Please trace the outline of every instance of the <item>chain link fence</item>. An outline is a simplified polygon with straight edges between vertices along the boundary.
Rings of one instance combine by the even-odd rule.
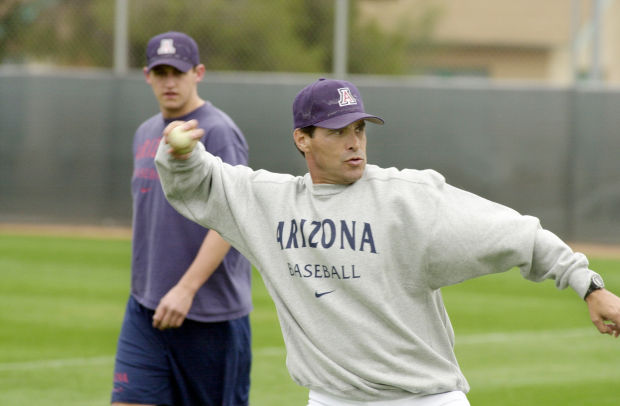
[[[525,79],[547,82],[570,83],[577,79],[594,79],[610,83],[620,83],[620,7],[616,0],[522,0],[472,0],[456,2],[451,0],[189,0],[175,2],[160,0],[5,0],[0,4],[0,66],[59,68],[68,67],[114,69],[121,74],[144,66],[144,50],[149,37],[170,30],[185,31],[197,40],[203,61],[210,71],[324,73],[449,77],[469,77],[499,79]]]
[[[155,34],[170,30],[184,31],[194,37],[199,45],[201,56],[210,71],[307,72],[331,72],[333,65],[335,0],[188,0],[177,2],[158,0],[134,0],[124,1],[96,0],[5,0],[0,9],[0,61],[4,64],[45,66],[111,68],[115,65],[114,44],[126,47],[127,68],[140,69],[145,63],[144,52],[148,39]],[[351,72],[387,74],[392,73],[406,73],[404,57],[407,43],[400,33],[381,32],[357,19],[359,3],[353,1],[348,4],[345,23],[351,22],[348,33],[357,40],[349,44]],[[127,16],[127,39],[119,41],[117,24],[125,24],[118,14]]]
[[[290,103],[297,91],[319,75],[348,77],[362,89],[367,108],[386,119],[386,125],[373,128],[369,141],[373,164],[438,169],[453,184],[541,218],[547,227],[574,240],[620,242],[620,164],[616,156],[620,148],[620,90],[612,88],[620,82],[620,0],[183,0],[0,0],[0,221],[123,224],[130,222],[131,202],[127,187],[132,171],[131,140],[136,127],[158,107],[141,74],[148,39],[167,30],[185,31],[196,39],[209,73],[201,85],[210,100],[232,116],[248,137],[251,167],[298,174],[306,173],[305,163],[292,145]]]

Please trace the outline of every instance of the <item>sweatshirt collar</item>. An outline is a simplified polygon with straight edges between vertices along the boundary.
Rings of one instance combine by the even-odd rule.
[[[309,172],[304,175],[304,182],[307,188],[312,195],[319,196],[323,196],[334,195],[340,193],[365,178],[368,170],[368,166],[364,169],[364,173],[361,178],[357,181],[353,183],[348,185],[340,184],[313,184],[311,176]]]

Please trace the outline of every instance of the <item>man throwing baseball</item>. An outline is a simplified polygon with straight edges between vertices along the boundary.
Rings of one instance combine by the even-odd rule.
[[[470,388],[459,367],[453,349],[455,337],[439,289],[473,278],[518,267],[525,278],[534,281],[552,279],[560,290],[570,286],[588,305],[593,322],[602,334],[620,335],[620,298],[605,289],[600,275],[589,269],[586,256],[574,252],[554,234],[541,227],[539,220],[449,185],[437,171],[385,168],[366,163],[366,122],[383,123],[379,117],[366,113],[357,87],[346,81],[321,79],[302,89],[293,102],[294,142],[305,158],[310,172],[300,177],[227,165],[205,151],[200,143],[189,154],[180,154],[162,140],[155,160],[168,201],[185,217],[216,230],[258,268],[275,303],[286,344],[288,369],[294,381],[310,389],[309,406],[364,405],[390,406],[411,405],[469,405],[466,394]],[[193,123],[172,123],[164,130],[165,136],[179,124],[198,138],[203,132]]]

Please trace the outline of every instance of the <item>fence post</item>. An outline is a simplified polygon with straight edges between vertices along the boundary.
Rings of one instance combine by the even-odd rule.
[[[602,14],[603,4],[602,0],[593,0],[593,27],[592,48],[590,78],[591,82],[597,82],[601,80],[601,57],[600,50],[601,46],[602,24]]]
[[[336,0],[335,5],[334,32],[333,67],[333,73],[336,78],[344,79],[347,73],[347,59],[348,49],[347,44],[348,34],[349,4],[348,0]]]
[[[115,4],[114,39],[114,71],[115,75],[120,76],[125,75],[128,70],[128,0],[116,0]]]

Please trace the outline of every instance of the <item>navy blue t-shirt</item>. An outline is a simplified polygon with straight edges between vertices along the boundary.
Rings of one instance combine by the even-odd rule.
[[[208,230],[180,215],[166,200],[154,163],[154,158],[165,127],[171,120],[165,120],[160,113],[145,121],[137,130],[133,142],[134,168],[131,185],[133,201],[133,228],[131,293],[140,304],[154,311],[163,296],[177,283],[193,261],[205,237]],[[232,247],[219,267],[197,293],[187,318],[198,321],[211,322],[235,319],[247,315],[252,310],[251,295],[251,274],[249,261]],[[196,119],[205,131],[205,135],[201,140],[208,151],[232,165],[248,165],[248,145],[242,133],[230,117],[207,101],[202,106],[185,116],[176,118],[184,121]]]

